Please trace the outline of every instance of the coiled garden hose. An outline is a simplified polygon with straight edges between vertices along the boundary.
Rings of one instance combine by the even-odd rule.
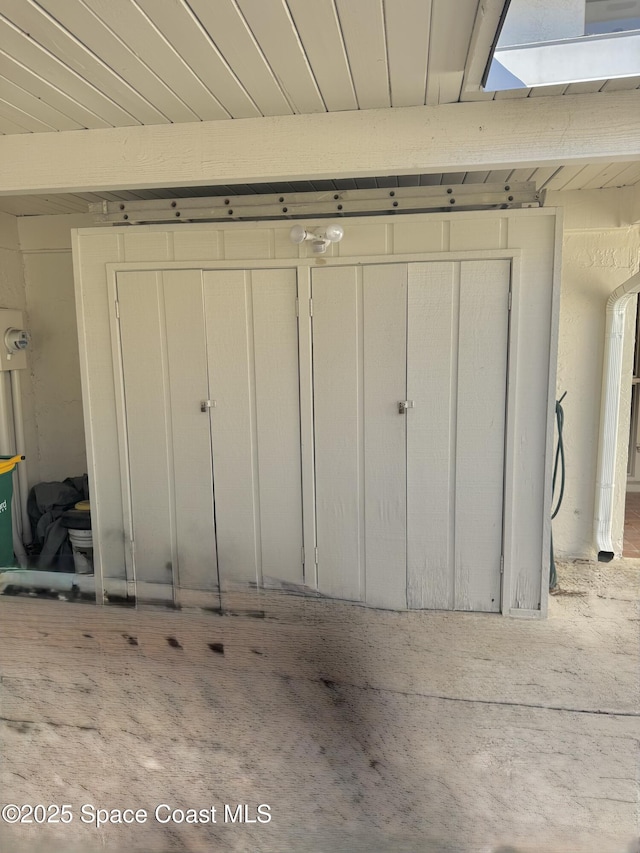
[[[561,506],[564,494],[566,477],[565,452],[563,438],[564,413],[562,403],[567,393],[566,391],[556,403],[555,406],[557,433],[558,434],[554,464],[552,483],[552,507],[551,520],[555,518]],[[553,533],[551,529],[550,544],[550,566],[549,589],[552,590],[556,588],[557,584],[557,577],[554,554],[553,539]],[[555,507],[553,509],[553,502],[556,490],[558,471],[560,471],[560,488]]]

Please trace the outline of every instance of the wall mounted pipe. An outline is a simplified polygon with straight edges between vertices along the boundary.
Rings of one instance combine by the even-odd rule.
[[[601,413],[594,524],[596,549],[600,560],[610,560],[614,555],[612,536],[613,511],[621,388],[623,367],[624,333],[626,309],[633,296],[640,291],[640,272],[634,275],[612,293],[607,301]]]
[[[14,446],[14,438],[11,418],[12,404],[9,375],[3,370],[0,374],[0,455],[9,456],[15,455],[13,450]],[[14,500],[12,506],[12,519],[13,545],[14,551],[21,565],[26,565],[26,554],[22,538],[22,516],[20,512],[13,511],[15,507],[19,507],[21,503],[20,486],[20,480],[17,481],[18,489],[14,489]],[[14,484],[16,480],[14,475]]]
[[[16,454],[26,456],[25,437],[20,375],[20,370],[10,370],[12,399]],[[32,542],[32,536],[31,525],[27,509],[28,495],[28,474],[27,461],[26,459],[17,466],[19,484],[20,506],[22,521],[22,542],[27,545]]]

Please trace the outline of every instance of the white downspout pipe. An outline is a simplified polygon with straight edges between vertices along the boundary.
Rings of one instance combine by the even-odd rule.
[[[16,454],[24,456],[26,452],[20,376],[20,370],[10,370],[13,410]],[[17,466],[20,498],[20,508],[22,520],[22,542],[27,545],[32,542],[32,534],[30,521],[27,509],[28,493],[28,476],[27,461],[26,459]]]
[[[607,302],[600,433],[596,488],[595,515],[594,519],[596,548],[598,555],[610,560],[614,555],[612,536],[613,509],[621,387],[623,366],[624,333],[626,309],[633,296],[640,291],[640,271],[612,292]]]
[[[12,407],[9,380],[5,371],[0,371],[0,454],[7,456],[15,455],[13,451],[13,436],[10,424],[9,413]],[[15,492],[19,492],[19,487],[14,493],[14,498],[12,508],[12,527],[13,549],[19,563],[23,567],[27,565],[27,557],[22,538],[21,519],[14,510],[21,501]]]

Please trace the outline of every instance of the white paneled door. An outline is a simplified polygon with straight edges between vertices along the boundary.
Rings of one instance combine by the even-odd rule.
[[[314,406],[318,587],[327,594],[383,607],[500,611],[504,461],[510,285],[509,261],[464,261],[314,268],[312,276]]]
[[[265,582],[268,578],[303,583],[298,352],[296,305],[296,271],[290,270],[213,271],[189,270],[118,273],[117,288],[133,547],[133,570],[136,581],[204,591]]]
[[[391,609],[418,608],[500,611],[510,273],[509,260],[314,266],[311,276],[311,316],[300,320],[307,342],[310,322],[313,371],[304,398],[313,399],[313,457],[305,477],[316,482],[303,513],[315,521],[315,566],[307,548],[307,577],[304,565],[297,271],[293,269],[144,271],[118,273],[117,283],[133,568],[136,581],[176,588],[207,591],[271,583],[316,586],[325,595]]]

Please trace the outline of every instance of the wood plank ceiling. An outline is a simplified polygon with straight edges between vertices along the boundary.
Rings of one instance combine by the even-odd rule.
[[[461,100],[548,95],[639,87],[640,78],[508,92],[464,94],[463,82],[479,0],[187,0],[0,0],[0,134],[35,133],[335,111],[452,103]],[[534,179],[540,188],[569,189],[627,185],[640,181],[638,164],[610,165],[377,179],[382,186]],[[0,199],[0,209],[17,215],[84,211],[88,201],[229,193],[234,189],[219,187],[215,189],[200,188]],[[307,185],[293,184],[292,189],[329,189],[328,183]],[[285,185],[252,188],[269,192],[287,190]],[[370,181],[351,181],[350,186],[374,186]]]

